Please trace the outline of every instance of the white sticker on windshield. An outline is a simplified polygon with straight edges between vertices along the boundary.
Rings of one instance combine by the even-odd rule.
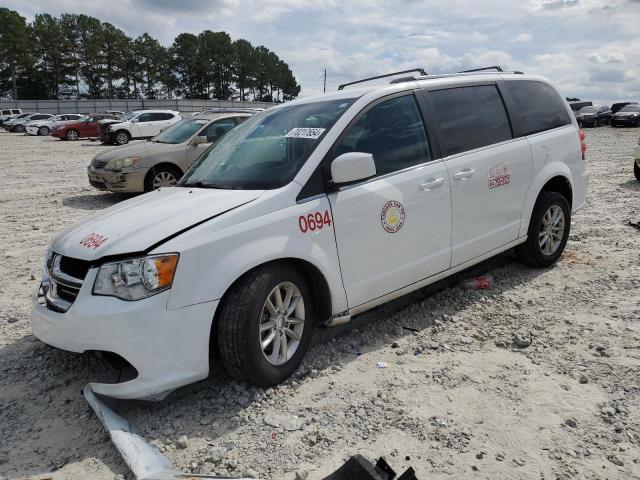
[[[287,138],[296,138],[317,139],[324,133],[325,129],[323,128],[294,128],[288,132],[285,136]]]
[[[209,120],[196,120],[195,123],[198,124],[205,124],[209,123]]]

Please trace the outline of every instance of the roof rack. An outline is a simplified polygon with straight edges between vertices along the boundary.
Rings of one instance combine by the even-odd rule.
[[[388,77],[403,74],[414,72],[418,72],[423,76],[428,76],[427,72],[422,68],[416,68],[412,69],[376,76],[367,78],[347,83],[339,85],[338,90],[343,90],[347,86],[374,80]],[[406,81],[408,80],[404,79]]]
[[[489,70],[495,70],[499,72],[503,72],[503,70],[501,66],[495,65],[497,66],[492,66],[465,70],[457,73],[468,73],[484,71]]]

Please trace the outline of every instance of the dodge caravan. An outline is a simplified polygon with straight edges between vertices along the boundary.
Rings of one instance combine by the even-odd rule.
[[[113,206],[58,234],[47,251],[40,285],[33,297],[33,331],[43,342],[72,352],[103,351],[118,354],[135,368],[137,377],[120,383],[92,385],[94,392],[117,398],[161,398],[175,388],[207,377],[211,358],[217,359],[232,378],[260,385],[273,385],[291,374],[301,362],[317,326],[342,324],[355,315],[515,247],[525,263],[537,267],[550,266],[561,256],[569,235],[572,214],[584,205],[588,182],[584,138],[567,103],[545,78],[517,73],[489,72],[403,78],[390,84],[342,89],[335,93],[295,100],[256,114],[232,130],[190,167],[176,187],[162,188]]]

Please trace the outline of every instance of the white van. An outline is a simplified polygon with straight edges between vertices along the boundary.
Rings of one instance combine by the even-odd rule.
[[[137,378],[118,384],[93,384],[94,392],[118,398],[161,398],[172,389],[207,377],[212,351],[232,378],[260,385],[275,384],[291,374],[302,360],[316,326],[346,323],[352,316],[445,277],[515,246],[525,263],[542,268],[555,263],[566,245],[573,213],[584,205],[588,178],[583,137],[567,104],[545,78],[513,73],[474,73],[420,77],[388,85],[344,90],[316,97],[307,97],[262,111],[232,130],[193,164],[176,187],[157,190],[115,205],[60,233],[46,254],[42,283],[33,296],[33,333],[45,343],[71,351],[109,351],[121,356],[137,370]]]
[[[0,110],[0,124],[14,117],[23,113],[21,109],[17,108],[12,108],[14,109],[4,109]]]

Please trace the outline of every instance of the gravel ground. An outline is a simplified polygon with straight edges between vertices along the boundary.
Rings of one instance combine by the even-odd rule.
[[[161,403],[118,402],[117,411],[136,425],[180,470],[251,476],[267,479],[321,479],[355,452],[373,460],[383,455],[398,472],[412,464],[419,479],[640,479],[640,231],[628,225],[628,220],[640,220],[640,186],[633,177],[630,154],[640,130],[602,128],[586,131],[591,179],[588,205],[574,217],[571,237],[560,263],[545,271],[526,268],[506,253],[468,272],[362,315],[347,326],[320,332],[310,353],[294,378],[268,391],[234,383],[215,371],[208,380],[180,389]],[[29,296],[38,283],[44,250],[55,232],[125,197],[93,191],[87,184],[85,169],[92,155],[106,147],[87,141],[68,143],[53,139],[0,133],[0,256],[0,415],[0,479],[50,474],[57,479],[86,478],[99,479],[130,478],[130,474],[80,392],[86,382],[116,377],[120,373],[110,364],[94,356],[73,354],[46,346],[30,335]],[[490,273],[496,281],[492,290],[468,291],[460,287],[460,280],[479,272]],[[376,368],[377,362],[387,362],[388,368]]]

